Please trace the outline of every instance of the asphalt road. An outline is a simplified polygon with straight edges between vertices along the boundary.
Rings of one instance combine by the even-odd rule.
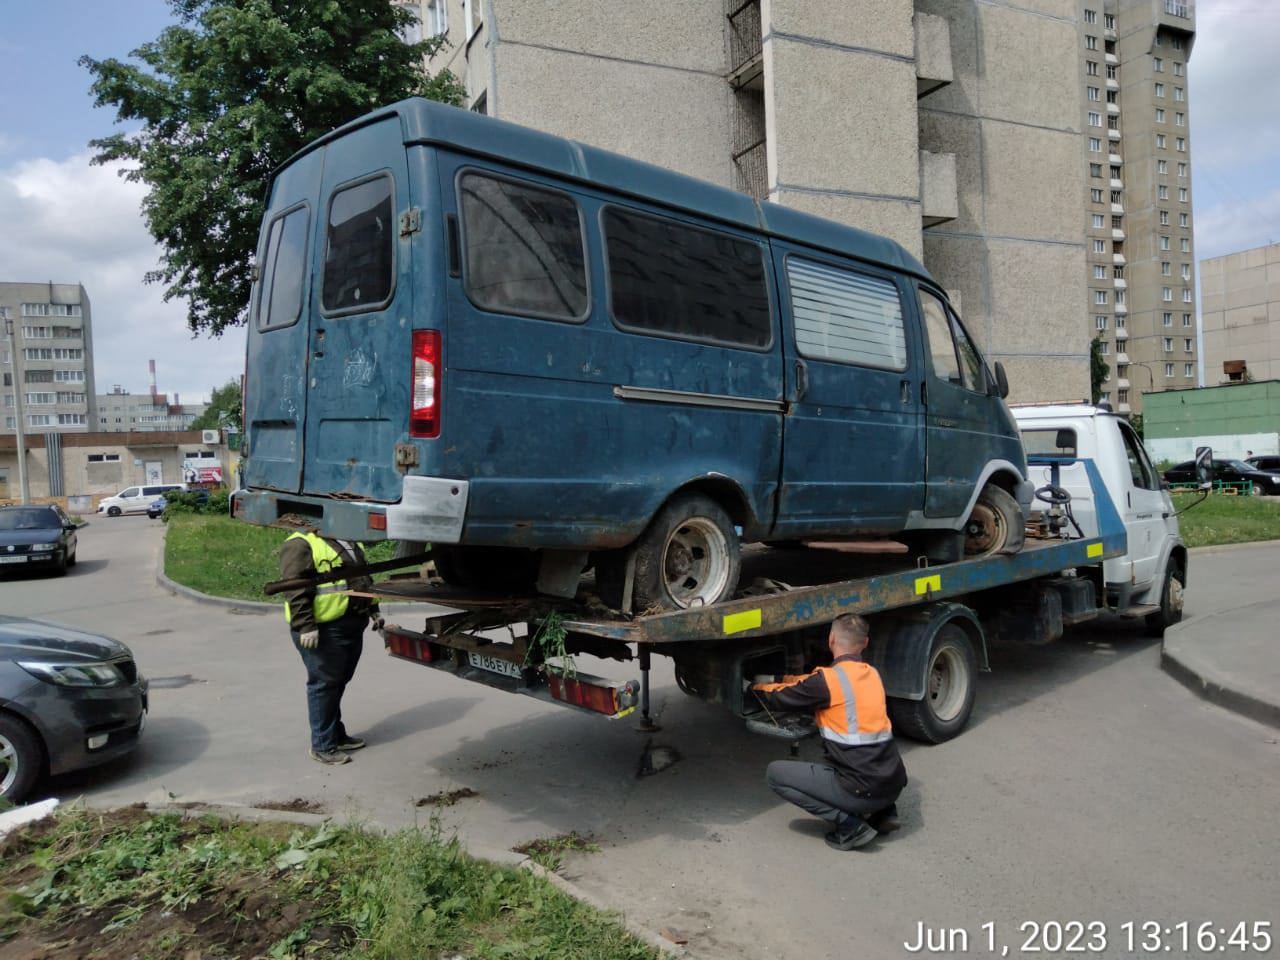
[[[1197,699],[1158,668],[1159,645],[1128,625],[1095,626],[1050,647],[994,647],[970,727],[959,739],[937,747],[903,744],[911,782],[903,796],[904,829],[862,850],[838,854],[823,845],[820,825],[778,801],[763,784],[764,765],[787,754],[785,744],[749,734],[733,716],[683,696],[660,664],[654,670],[655,702],[663,730],[644,736],[629,719],[615,722],[495,691],[386,657],[372,635],[346,703],[347,725],[371,742],[352,764],[330,769],[308,760],[302,669],[280,616],[238,614],[170,596],[154,583],[163,526],[140,517],[98,518],[81,535],[79,566],[65,578],[0,580],[0,609],[108,633],[130,643],[153,688],[151,717],[139,751],[123,763],[52,783],[52,793],[111,805],[156,798],[243,803],[313,798],[333,813],[393,825],[426,824],[436,808],[416,802],[440,791],[469,787],[479,795],[438,811],[443,827],[481,851],[575,830],[596,837],[602,850],[568,858],[563,872],[644,926],[685,931],[692,957],[885,958],[909,956],[919,926],[962,929],[970,938],[934,955],[1019,957],[1035,923],[1094,924],[1076,943],[1088,957],[1187,956],[1176,930],[1154,950],[1141,949],[1146,920],[1168,929],[1181,922],[1230,928],[1240,921],[1270,923],[1273,941],[1280,941],[1280,750],[1275,732]],[[1274,611],[1255,607],[1260,627],[1280,618],[1274,587],[1280,547],[1265,546],[1194,556],[1186,612],[1197,616],[1270,597]],[[1051,924],[1039,955],[1065,952]],[[639,776],[647,750],[658,772]],[[989,953],[985,924],[993,924],[997,951]],[[605,673],[639,675],[624,664]]]

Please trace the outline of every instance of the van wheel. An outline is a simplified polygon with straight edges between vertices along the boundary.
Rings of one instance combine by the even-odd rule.
[[[116,506],[112,506],[108,508],[107,513],[108,517],[119,517],[122,512],[120,507]]]
[[[982,490],[964,527],[965,540],[964,551],[966,557],[979,557],[997,554],[1014,555],[1022,549],[1025,537],[1025,521],[1020,506],[1012,496],[999,487],[989,484]]]
[[[539,557],[536,552],[515,548],[446,545],[432,544],[431,552],[437,573],[448,585],[472,589],[514,593],[533,591],[538,575]]]
[[[1161,591],[1160,610],[1146,617],[1144,622],[1149,636],[1163,637],[1166,628],[1179,622],[1183,615],[1184,587],[1184,573],[1170,561]]]
[[[38,737],[25,723],[9,715],[0,714],[0,798],[19,805],[37,783],[43,768],[43,751]]]
[[[895,732],[925,743],[939,743],[957,736],[967,723],[971,713],[976,693],[977,659],[966,631],[952,622],[941,628],[935,636],[929,653],[925,695],[921,700],[889,697],[887,703]]]
[[[740,573],[740,544],[732,520],[719,504],[703,494],[683,493],[671,499],[658,513],[632,548],[635,558],[633,605],[638,612],[654,608],[673,610],[708,605],[730,597],[736,589]]]

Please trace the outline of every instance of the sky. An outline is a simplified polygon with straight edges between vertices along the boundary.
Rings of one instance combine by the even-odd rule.
[[[183,301],[163,302],[161,286],[143,283],[144,274],[157,266],[158,252],[138,213],[145,188],[122,179],[117,168],[90,166],[89,140],[117,131],[111,108],[95,109],[88,93],[89,74],[75,62],[80,55],[124,57],[142,43],[155,38],[172,17],[164,0],[0,0],[0,185],[0,280],[81,282],[92,304],[96,384],[100,394],[118,384],[135,394],[148,389],[147,360],[156,359],[158,389],[194,402],[243,371],[244,333],[238,328],[217,339],[189,334]],[[1189,115],[1196,257],[1202,260],[1280,240],[1280,0],[1195,0],[1197,37],[1188,70]]]

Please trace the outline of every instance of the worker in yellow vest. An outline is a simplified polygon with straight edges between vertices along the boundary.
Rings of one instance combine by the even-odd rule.
[[[899,828],[896,800],[907,782],[905,767],[893,738],[884,688],[877,670],[861,660],[869,639],[868,625],[862,617],[848,613],[833,621],[827,641],[834,662],[805,676],[785,677],[780,682],[754,684],[751,688],[762,704],[773,713],[813,710],[828,764],[776,760],[767,767],[767,783],[780,797],[831,823],[835,829],[824,836],[829,846],[845,851],[866,845],[878,835]]]
[[[367,575],[355,575],[343,580],[317,584],[286,592],[285,614],[294,644],[307,670],[307,703],[311,734],[310,757],[324,764],[344,764],[351,760],[350,753],[365,746],[365,741],[348,733],[341,718],[341,699],[361,657],[364,631],[372,620],[375,629],[381,629],[382,622],[376,601],[347,595],[346,590],[371,591],[373,582]],[[341,568],[367,564],[359,544],[320,536],[315,532],[297,533],[288,537],[281,549],[281,578],[296,579]]]

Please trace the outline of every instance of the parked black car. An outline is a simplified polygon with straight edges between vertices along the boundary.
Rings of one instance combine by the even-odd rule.
[[[39,505],[35,506],[0,506],[0,571],[7,569],[28,569],[34,567],[52,570],[60,574],[77,561],[77,529],[85,524],[76,524],[58,505]]]
[[[1248,458],[1245,462],[1256,469],[1271,472],[1280,472],[1280,455],[1259,455]]]
[[[124,644],[106,637],[28,619],[0,617],[0,798],[19,803],[46,774],[55,775],[104,763],[122,756],[135,747],[144,726],[148,702],[148,682],[139,675],[131,651]]]
[[[1236,483],[1253,482],[1253,493],[1271,495],[1280,495],[1280,474],[1269,473],[1255,468],[1240,460],[1223,460],[1215,458],[1212,462],[1213,468],[1213,478],[1214,482]],[[1195,461],[1186,461],[1165,471],[1164,478],[1170,483],[1196,483]]]

